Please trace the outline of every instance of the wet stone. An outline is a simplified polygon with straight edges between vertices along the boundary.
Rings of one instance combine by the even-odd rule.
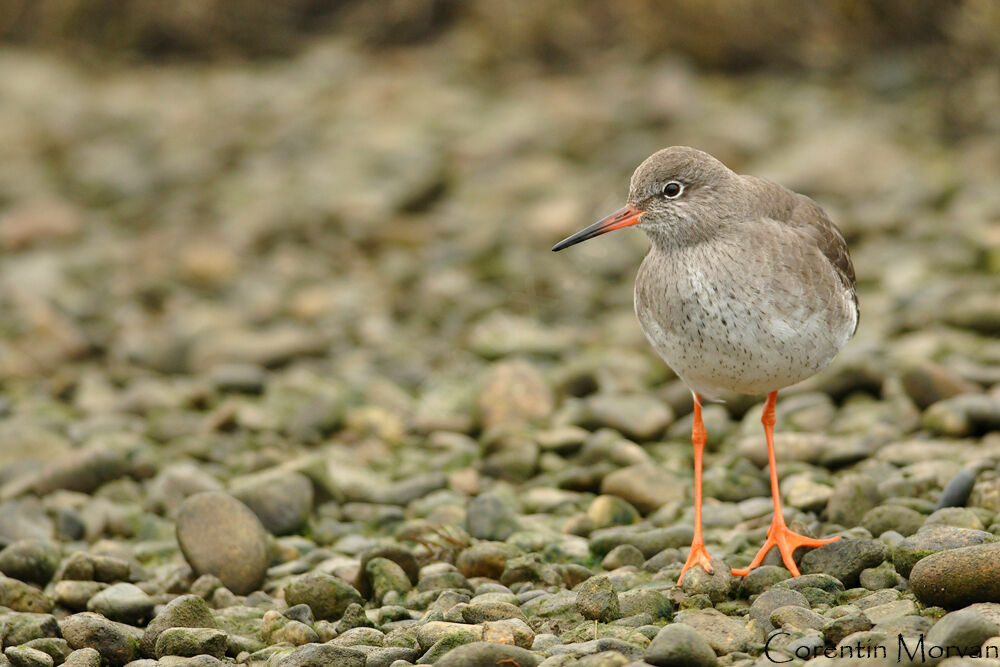
[[[669,620],[672,615],[673,604],[669,596],[662,591],[644,588],[631,589],[618,594],[622,616],[629,617],[641,614],[647,614],[655,620]]]
[[[0,649],[7,646],[14,646],[26,643],[39,638],[58,637],[60,633],[58,624],[54,616],[48,614],[26,613],[0,614]]]
[[[511,619],[527,620],[524,614],[517,605],[503,601],[478,601],[474,600],[462,610],[463,620],[468,623],[477,624],[493,621]]]
[[[719,663],[712,646],[693,628],[680,622],[662,627],[645,651],[643,658],[645,662],[658,667],[713,667]]]
[[[186,498],[198,493],[223,490],[222,484],[213,476],[191,463],[181,462],[164,467],[149,483],[145,507],[173,518]]]
[[[54,603],[47,595],[37,588],[16,579],[0,576],[0,607],[8,607],[15,611],[38,613],[47,613],[53,610]]]
[[[336,633],[343,633],[355,628],[362,627],[375,627],[375,624],[366,614],[363,607],[359,603],[351,602],[344,611],[342,617],[336,624]],[[317,628],[326,621],[320,621],[315,624]],[[401,615],[401,618],[409,619],[409,614]]]
[[[866,594],[858,589],[852,589],[857,592],[860,596],[850,601],[850,605],[858,609],[864,610],[887,603],[896,601],[900,599],[900,592],[896,590],[890,589],[881,590]]]
[[[682,589],[689,595],[705,595],[714,602],[721,602],[727,598],[735,582],[734,578],[731,574],[730,569],[724,562],[718,559],[712,559],[711,564],[713,572],[710,574],[699,565],[695,565],[685,572],[681,582]]]
[[[128,474],[130,468],[128,449],[121,447],[93,447],[69,453],[60,460],[45,467],[32,484],[32,491],[42,496],[60,489],[85,493],[91,493],[104,484]]]
[[[393,592],[399,596],[405,595],[412,587],[409,577],[403,569],[396,562],[383,558],[375,558],[368,561],[365,567],[365,571],[371,584],[373,592],[373,599],[377,602],[381,602],[389,592]]]
[[[976,468],[963,468],[946,484],[937,502],[936,506],[938,509],[946,507],[965,507],[974,486],[979,470]]]
[[[837,644],[846,637],[854,633],[868,630],[872,628],[872,623],[863,612],[856,610],[851,610],[851,612],[828,621],[823,626],[821,630],[828,643],[833,644]]]
[[[309,643],[297,648],[286,656],[276,662],[276,667],[322,667],[335,664],[339,667],[365,667],[367,661],[366,654],[358,649],[328,644]]]
[[[762,593],[778,582],[783,581],[792,577],[791,573],[783,567],[771,565],[763,565],[750,572],[747,576],[743,577],[739,584],[739,589],[742,596],[748,597]]]
[[[633,661],[641,660],[645,646],[641,647],[616,637],[603,637],[591,640],[571,642],[552,647],[549,651],[551,656],[566,656],[566,665],[572,665],[585,656],[589,656],[608,651],[613,651],[620,654]]]
[[[490,371],[478,399],[479,415],[484,427],[488,428],[501,425],[528,422],[544,418],[552,412],[554,403],[551,390],[538,371],[530,363],[520,360],[498,362]]]
[[[53,596],[58,604],[72,611],[85,611],[89,600],[95,595],[108,587],[105,583],[93,581],[84,581],[64,580],[56,583],[53,589]]]
[[[51,667],[55,664],[53,658],[47,654],[39,650],[27,647],[11,646],[6,649],[3,654],[10,662],[13,667]]]
[[[685,559],[679,550],[675,548],[667,548],[657,553],[648,559],[643,565],[644,570],[651,573],[655,573],[664,568],[672,565],[676,563],[683,563]]]
[[[501,542],[481,542],[463,550],[458,559],[456,564],[463,575],[469,578],[476,577],[484,577],[498,580],[502,575],[509,559],[522,555],[521,550],[511,545]]]
[[[283,612],[282,615],[292,620],[296,620],[307,625],[312,625],[315,620],[310,607],[304,604],[298,604],[290,607]]]
[[[154,605],[153,599],[141,589],[133,584],[119,583],[111,586],[99,592],[89,599],[87,606],[88,611],[96,612],[112,620],[132,625],[137,625],[151,617]]]
[[[745,651],[749,649],[753,641],[752,637],[744,622],[725,615],[714,609],[705,609],[697,611],[690,611],[677,615],[677,621],[693,627],[712,647],[718,655],[724,655],[736,651]]]
[[[874,536],[878,536],[889,530],[895,531],[905,536],[913,535],[923,524],[926,516],[910,508],[894,504],[888,504],[874,508],[865,514],[860,521],[860,525],[867,529]]]
[[[191,657],[201,655],[208,655],[218,658],[225,657],[227,634],[217,629],[207,628],[195,628],[175,627],[164,630],[157,639],[154,652],[159,659],[165,656],[174,656]]]
[[[966,508],[954,507],[945,507],[947,508],[938,509],[925,519],[924,526],[942,525],[975,530],[982,530],[985,528],[981,520],[974,511]]]
[[[315,572],[294,578],[285,588],[285,598],[289,605],[304,604],[309,606],[317,619],[328,620],[338,620],[351,603],[363,604],[363,600],[357,590],[341,579],[331,575]]]
[[[85,647],[71,652],[64,663],[64,667],[101,667],[101,654],[96,650],[89,647]]]
[[[512,482],[525,482],[535,474],[539,458],[539,446],[532,440],[518,434],[499,434],[485,443],[484,454],[480,468],[480,472],[484,475]]]
[[[877,481],[868,475],[845,475],[835,483],[826,508],[828,518],[830,522],[849,527],[858,525],[867,512],[876,507],[880,500]],[[877,536],[880,532],[869,531]]]
[[[472,642],[452,649],[439,658],[434,664],[440,667],[488,667],[500,664],[516,664],[522,667],[536,667],[541,661],[535,653],[520,647],[486,642]]]
[[[229,590],[237,594],[247,594],[259,588],[264,579],[269,562],[267,534],[257,517],[247,506],[227,494],[210,492],[190,496],[182,505],[177,516],[177,538],[186,559],[196,574],[211,574],[217,576]]]
[[[391,646],[387,647],[362,645],[357,645],[352,647],[365,653],[366,657],[366,667],[392,667],[395,663],[395,667],[400,667],[401,664],[409,664],[415,663],[422,653],[417,649],[398,646]],[[405,661],[402,663],[396,662],[399,661]]]
[[[467,509],[466,527],[470,535],[478,539],[502,541],[511,535],[518,527],[517,515],[511,507],[499,496],[492,494],[483,494],[470,500]]]
[[[599,495],[588,508],[586,516],[592,521],[594,529],[606,528],[611,526],[632,524],[637,522],[640,518],[638,511],[629,503],[623,499],[616,496],[606,495]]]
[[[59,564],[60,558],[60,548],[55,544],[50,542],[37,540],[20,540],[12,543],[0,552],[0,572],[6,576],[39,586],[45,586],[52,578]]]
[[[580,667],[623,667],[632,663],[630,658],[617,651],[609,650],[575,659],[576,664],[580,665]]]
[[[883,544],[875,540],[857,539],[842,539],[812,550],[803,556],[800,569],[805,574],[826,573],[837,578],[848,588],[857,586],[860,573],[867,568],[875,567],[885,560],[889,549]]]
[[[535,633],[525,620],[518,618],[510,618],[484,622],[483,627],[483,640],[501,644],[511,644],[524,648],[528,648],[532,645]]]
[[[875,568],[869,568],[862,571],[859,576],[859,585],[869,590],[877,590],[893,588],[901,585],[905,583],[902,577],[895,571],[894,566],[890,563],[886,562]]]
[[[796,590],[805,593],[805,590],[811,588],[834,594],[839,594],[845,590],[845,585],[838,578],[826,573],[819,573],[811,574],[807,573],[797,577],[789,577],[775,584],[776,587]]]
[[[57,574],[57,578],[64,580],[97,581],[111,583],[127,580],[130,575],[130,564],[126,561],[112,556],[92,554],[84,552],[74,552],[64,560]]]
[[[815,481],[811,473],[789,474],[781,483],[782,494],[786,499],[786,503],[791,506],[804,511],[820,511],[825,508],[834,490],[830,486]]]
[[[24,644],[24,646],[41,651],[52,657],[56,664],[62,664],[72,651],[65,639],[58,637],[46,637],[32,640]]]
[[[669,502],[683,500],[687,492],[687,484],[678,479],[675,475],[659,465],[643,463],[620,469],[605,476],[601,484],[601,493],[613,495],[624,499],[641,512],[646,513],[652,512]]]
[[[936,402],[924,411],[922,423],[932,434],[953,437],[964,437],[987,432],[1000,428],[1000,399],[989,395],[973,394],[965,394]]]
[[[969,505],[985,508],[996,512],[1000,512],[1000,477],[995,476],[991,476],[984,479],[978,479],[974,485],[968,501]]]
[[[927,634],[926,641],[927,645],[940,646],[980,647],[987,639],[1000,634],[1000,626],[996,621],[969,609],[964,609],[947,614],[937,621]]]
[[[693,538],[693,528],[689,525],[677,525],[666,528],[660,528],[648,530],[638,530],[628,527],[617,527],[594,531],[590,536],[589,543],[591,551],[598,555],[605,555],[618,545],[629,544],[639,549],[646,558],[651,558],[665,549],[674,548],[687,550]]]
[[[950,526],[936,525],[923,528],[913,535],[901,542],[892,549],[892,560],[897,572],[904,577],[909,577],[912,569],[921,559],[932,554],[961,547],[994,542],[997,538],[988,532]]]
[[[621,617],[621,613],[619,597],[608,577],[598,576],[593,576],[576,587],[576,608],[585,619],[598,620],[606,623]]]
[[[622,544],[613,548],[601,561],[601,567],[606,570],[612,570],[626,566],[641,567],[645,561],[644,555],[637,547],[630,544]]]
[[[113,667],[120,667],[138,656],[139,646],[138,632],[129,626],[110,621],[95,613],[84,612],[64,618],[60,624],[62,634],[71,648],[76,649],[88,647],[97,650],[100,654],[103,662]]]
[[[619,394],[598,394],[588,398],[586,404],[586,426],[611,428],[638,442],[642,442],[654,439],[663,433],[673,420],[673,414],[669,406],[648,394],[627,395]]]
[[[773,612],[781,607],[794,606],[809,609],[808,601],[802,593],[788,589],[774,589],[761,593],[750,606],[749,616],[758,626],[768,633],[774,629],[770,619]]]
[[[360,591],[363,595],[367,594],[371,584],[368,574],[367,563],[376,558],[382,558],[391,561],[400,567],[406,574],[411,583],[415,583],[419,575],[419,566],[416,559],[410,550],[401,546],[393,544],[379,546],[366,550],[361,554],[360,571],[362,575]]]
[[[723,501],[738,503],[738,508],[743,519],[763,516],[772,511],[773,505],[768,497],[769,487],[757,468],[745,459],[739,457],[731,468],[711,467],[703,473],[704,495]]]
[[[685,595],[679,602],[678,607],[680,611],[691,610],[707,609],[713,607],[712,601],[707,594],[699,593],[700,594]]]
[[[933,362],[924,360],[907,368],[901,375],[902,384],[907,394],[921,410],[925,409],[936,402],[966,393],[978,393],[982,390],[975,384],[964,380],[946,367]]]
[[[261,632],[261,637],[267,644],[289,644],[297,646],[319,642],[319,634],[310,626],[297,620],[285,618],[275,610],[268,610],[262,619]]]
[[[896,620],[905,616],[914,615],[918,613],[917,605],[910,599],[902,599],[881,604],[864,609],[865,615],[876,625],[888,623]]]
[[[177,627],[218,629],[218,625],[208,605],[201,597],[194,595],[182,595],[172,600],[165,605],[148,625],[142,635],[141,648],[143,655],[154,655],[157,640],[160,634],[167,629]]]
[[[809,629],[820,630],[827,621],[823,616],[805,607],[797,605],[789,605],[775,608],[769,616],[769,623],[776,628],[782,628],[787,626],[804,630]]]
[[[233,497],[242,502],[254,512],[265,528],[274,535],[286,535],[296,533],[307,521],[313,506],[313,484],[305,475],[296,472],[276,471],[260,473],[236,479],[229,485]]]
[[[467,579],[457,571],[444,571],[431,574],[426,574],[420,578],[417,588],[420,592],[454,589],[467,589],[471,592],[472,588]]]
[[[926,605],[934,605],[950,608],[962,607],[977,602],[1000,602],[1000,542],[989,543],[950,549],[926,556],[914,565],[909,578],[909,583],[918,599]]]

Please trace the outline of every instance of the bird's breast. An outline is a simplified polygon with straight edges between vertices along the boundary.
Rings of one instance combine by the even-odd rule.
[[[838,331],[852,325],[841,312],[843,298],[833,292],[835,281],[814,275],[803,279],[748,248],[730,245],[705,246],[666,251],[653,248],[641,264],[635,287],[635,309],[642,330],[657,352],[692,389],[710,395],[725,391],[762,394],[801,381],[827,364],[848,339]]]

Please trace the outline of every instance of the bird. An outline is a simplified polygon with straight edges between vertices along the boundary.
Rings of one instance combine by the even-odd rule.
[[[686,146],[672,146],[655,152],[634,170],[625,206],[554,245],[551,251],[559,251],[602,234],[634,225],[644,232],[652,244],[637,273],[634,291],[634,307],[642,331],[657,353],[685,384],[693,395],[694,499],[694,530],[691,548],[677,584],[694,565],[714,575],[713,561],[705,545],[702,529],[702,462],[707,436],[702,417],[702,404],[730,392],[766,396],[761,417],[768,451],[770,485],[774,511],[764,544],[746,568],[730,570],[733,576],[746,576],[776,546],[787,569],[795,576],[801,575],[792,555],[798,547],[819,547],[834,541],[840,536],[819,539],[793,532],[786,524],[782,510],[773,438],[777,392],[810,377],[829,364],[856,332],[859,320],[855,272],[844,236],[815,200],[760,177],[738,174],[708,153]]]

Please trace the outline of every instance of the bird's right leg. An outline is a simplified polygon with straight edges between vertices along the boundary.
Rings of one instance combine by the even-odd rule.
[[[685,574],[693,565],[699,565],[710,574],[714,574],[710,556],[705,546],[702,530],[702,463],[703,453],[707,439],[707,434],[702,419],[701,397],[697,393],[693,393],[694,402],[692,436],[694,451],[695,516],[694,521],[694,533],[689,555],[678,580],[679,586]]]
[[[768,456],[772,496],[774,507],[774,513],[764,546],[759,551],[747,568],[739,569],[732,569],[731,574],[735,576],[746,576],[752,570],[760,565],[767,554],[774,547],[778,547],[783,562],[788,570],[796,577],[800,576],[800,572],[793,558],[794,551],[800,547],[819,547],[838,540],[839,536],[822,539],[813,538],[793,532],[787,527],[782,510],[773,436],[777,390],[768,394],[763,413],[762,418],[768,450]]]

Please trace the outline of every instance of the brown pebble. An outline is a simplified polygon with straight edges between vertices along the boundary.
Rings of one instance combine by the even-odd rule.
[[[184,501],[177,514],[177,538],[183,554],[196,575],[211,574],[219,578],[226,588],[239,595],[245,595],[259,589],[265,577],[269,562],[267,533],[258,518],[247,506],[226,494],[218,492],[206,492],[192,495]]]

